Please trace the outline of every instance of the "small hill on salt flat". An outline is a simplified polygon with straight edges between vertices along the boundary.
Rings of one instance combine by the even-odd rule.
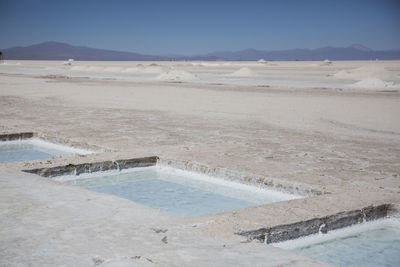
[[[228,76],[235,77],[253,77],[258,75],[254,72],[254,71],[247,67],[243,67],[235,71]]]
[[[181,70],[168,70],[168,71],[161,73],[156,79],[161,81],[178,82],[187,82],[194,81],[199,79],[198,76],[189,72]]]
[[[372,90],[379,89],[389,89],[393,88],[395,84],[392,82],[387,82],[383,80],[376,78],[367,78],[359,81],[350,85],[351,88],[362,89],[368,89]]]
[[[344,79],[351,79],[360,80],[369,78],[386,79],[390,78],[391,77],[391,73],[382,66],[374,65],[366,65],[368,66],[363,66],[355,69],[345,70],[341,70],[336,73],[333,75],[335,78]]]

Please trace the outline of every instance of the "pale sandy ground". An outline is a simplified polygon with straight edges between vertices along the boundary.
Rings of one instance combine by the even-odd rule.
[[[400,203],[400,61],[346,62],[270,62],[266,64],[251,62],[76,62],[68,67],[57,61],[8,61],[0,67],[0,133],[32,131],[47,140],[97,150],[98,154],[24,163],[0,163],[0,265],[64,266],[89,266],[100,262],[102,266],[158,265],[163,266],[245,265],[260,266],[306,266],[322,264],[295,254],[255,242],[241,243],[246,239],[233,233],[303,220],[376,204]],[[269,178],[295,183],[321,191],[323,195],[194,218],[179,218],[125,200],[88,191],[35,176],[21,173],[20,169],[80,162],[148,156],[154,155],[179,162],[188,161]],[[165,234],[157,233],[150,228],[169,229]],[[160,241],[165,235],[169,244]]]

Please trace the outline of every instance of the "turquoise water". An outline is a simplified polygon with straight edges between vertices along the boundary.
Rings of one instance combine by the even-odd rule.
[[[0,162],[14,162],[32,160],[36,160],[52,158],[76,153],[83,154],[87,154],[91,152],[89,151],[83,150],[55,144],[44,141],[36,138],[31,138],[33,139],[28,139],[8,141],[4,141],[0,142]]]
[[[189,217],[224,211],[237,209],[255,205],[256,204],[250,202],[220,195],[215,193],[195,188],[157,179],[144,180],[114,185],[88,188],[93,191],[115,195],[145,205],[181,216]]]
[[[17,141],[10,141],[0,142],[0,162],[14,162],[32,160],[45,159],[54,157],[56,155],[50,151],[39,147],[29,140]]]
[[[33,149],[23,149],[25,150],[9,151],[0,151],[0,162],[16,162],[21,161],[34,160],[52,158],[53,156],[54,155],[48,153]]]
[[[228,182],[228,185],[215,183],[211,181],[204,181],[208,178],[202,179],[203,175],[193,175],[189,172],[175,171],[171,168],[167,170],[157,167],[147,167],[124,173],[115,173],[111,175],[108,173],[87,175],[82,177],[77,176],[57,178],[67,184],[80,186],[90,190],[102,193],[110,194],[177,215],[187,217],[197,216],[207,214],[234,210],[256,205],[295,198],[294,196],[282,193],[277,193],[273,194],[263,190],[253,187],[247,186],[237,183]],[[212,178],[216,181],[221,179]]]
[[[335,266],[361,266],[365,267],[380,266],[400,266],[400,229],[396,227],[383,227],[349,235],[323,242],[312,244],[307,246],[293,249],[298,253],[308,257],[324,261]]]

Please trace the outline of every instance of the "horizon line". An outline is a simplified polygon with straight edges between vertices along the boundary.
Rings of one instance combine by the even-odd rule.
[[[350,48],[358,45],[372,51],[377,51],[375,52],[384,51],[395,51],[400,50],[400,48],[394,48],[378,50],[369,47],[363,44],[355,43],[345,46],[337,46],[327,45],[319,47],[314,48],[298,47],[283,49],[260,49],[249,47],[236,50],[228,49],[230,50],[215,50],[206,52],[189,54],[167,53],[169,52],[159,53],[151,53],[136,51],[119,50],[110,48],[104,48],[96,47],[85,45],[79,45],[61,41],[47,40],[49,41],[44,41],[27,45],[17,45],[5,48],[1,48],[1,50],[5,50],[15,48],[22,48],[48,43],[55,43],[73,46],[74,47],[80,47],[94,49],[111,51],[129,53],[135,53],[143,55],[168,57],[172,56],[185,57],[206,56],[213,53],[221,53],[219,52],[230,53],[240,52],[250,50],[266,52],[284,51],[297,50],[315,50],[325,48]]]

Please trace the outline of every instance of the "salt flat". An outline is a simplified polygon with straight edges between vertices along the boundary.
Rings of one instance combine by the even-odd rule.
[[[50,141],[98,151],[96,154],[17,163],[0,163],[1,200],[0,227],[0,265],[92,265],[100,262],[102,266],[143,265],[222,265],[228,263],[259,266],[284,264],[296,266],[321,263],[258,242],[244,243],[246,239],[234,233],[280,224],[289,223],[378,204],[400,202],[400,61],[291,62],[74,62],[69,67],[57,61],[8,61],[0,66],[0,132],[5,133],[31,131]],[[178,162],[197,162],[212,168],[222,168],[309,186],[322,193],[317,196],[247,208],[242,210],[192,218],[180,218],[121,199],[76,188],[19,171],[26,168],[47,167],[67,164],[149,156],[155,155]],[[169,229],[165,234],[156,233],[152,228]],[[160,240],[165,236],[169,239],[167,244]]]

